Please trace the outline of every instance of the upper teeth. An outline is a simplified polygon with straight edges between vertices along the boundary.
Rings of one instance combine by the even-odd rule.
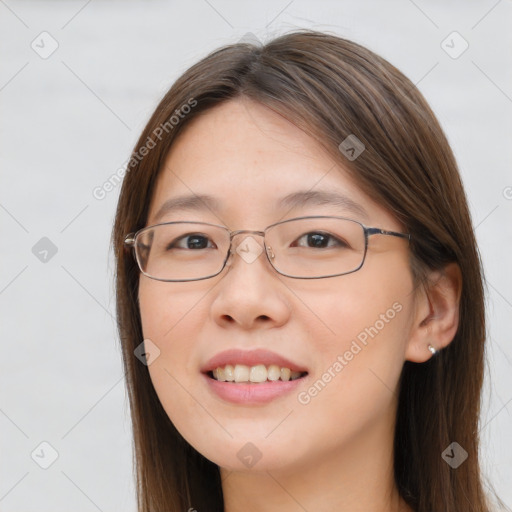
[[[296,371],[292,371],[288,368],[272,364],[267,367],[261,364],[250,367],[246,365],[239,364],[233,365],[229,364],[223,367],[217,367],[213,372],[213,376],[217,381],[240,382],[251,382],[255,383],[268,381],[277,381],[279,378],[283,381],[294,380],[300,377],[303,373]]]

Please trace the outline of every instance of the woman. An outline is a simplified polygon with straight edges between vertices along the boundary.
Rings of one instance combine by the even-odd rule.
[[[122,186],[113,233],[117,270],[117,312],[132,414],[139,511],[376,511],[489,511],[479,471],[477,436],[485,334],[482,273],[466,199],[452,151],[432,111],[414,85],[387,61],[357,44],[332,35],[304,30],[281,36],[262,47],[239,43],[218,49],[185,72],[160,102],[136,145]]]

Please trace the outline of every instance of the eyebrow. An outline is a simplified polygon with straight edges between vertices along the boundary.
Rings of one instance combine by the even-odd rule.
[[[340,193],[320,190],[310,190],[306,191],[300,191],[292,193],[284,197],[279,201],[278,206],[280,208],[296,209],[305,206],[313,205],[316,206],[333,206],[341,208],[365,219],[368,220],[369,216],[364,207],[349,197]]]
[[[340,193],[321,190],[305,190],[291,193],[280,199],[276,205],[278,209],[285,209],[292,210],[307,206],[332,206],[340,208],[368,220],[368,214],[364,207],[347,196]],[[167,214],[177,211],[192,211],[199,212],[214,211],[219,212],[221,204],[215,197],[205,194],[197,194],[195,195],[186,195],[168,199],[162,205],[154,217],[155,224]]]

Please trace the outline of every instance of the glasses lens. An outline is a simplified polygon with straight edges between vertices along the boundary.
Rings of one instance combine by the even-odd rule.
[[[283,274],[294,277],[311,278],[332,276],[351,272],[358,269],[363,262],[365,251],[365,238],[363,226],[355,221],[329,217],[318,217],[287,221],[269,228],[267,232],[267,245],[269,249],[269,254],[274,256],[271,260],[274,267]]]
[[[229,248],[229,233],[223,228],[202,223],[178,222],[154,226],[141,231],[137,237],[135,248],[137,259],[143,272],[153,278],[163,280],[191,280],[203,278],[218,273],[221,269]]]

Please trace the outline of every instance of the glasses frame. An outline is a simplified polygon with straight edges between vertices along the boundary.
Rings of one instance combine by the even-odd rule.
[[[232,231],[225,226],[206,222],[186,221],[175,221],[156,224],[142,228],[138,231],[127,234],[124,241],[125,246],[132,249],[132,253],[141,273],[149,278],[160,281],[167,282],[189,282],[207,279],[217,276],[223,271],[230,257],[233,253],[232,249],[233,245],[232,243],[235,236],[241,234],[252,234],[262,236],[263,238],[264,251],[271,266],[278,274],[295,279],[321,279],[346,275],[360,270],[364,264],[366,258],[369,237],[376,234],[396,237],[406,239],[410,242],[412,236],[408,233],[397,232],[375,227],[369,227],[356,220],[344,217],[334,216],[308,216],[298,217],[274,223],[266,227],[263,231],[251,230],[238,230]],[[353,222],[360,225],[364,232],[365,241],[363,258],[359,266],[356,268],[347,272],[316,277],[300,277],[289,275],[278,270],[271,261],[272,258],[269,253],[272,252],[272,248],[267,246],[265,237],[266,233],[269,229],[278,225],[294,221],[313,218],[324,218],[345,220]],[[143,232],[161,225],[168,225],[171,224],[199,224],[217,227],[224,229],[229,234],[230,238],[229,248],[221,268],[218,272],[204,277],[193,279],[164,279],[156,278],[143,271],[136,247],[137,238]]]

